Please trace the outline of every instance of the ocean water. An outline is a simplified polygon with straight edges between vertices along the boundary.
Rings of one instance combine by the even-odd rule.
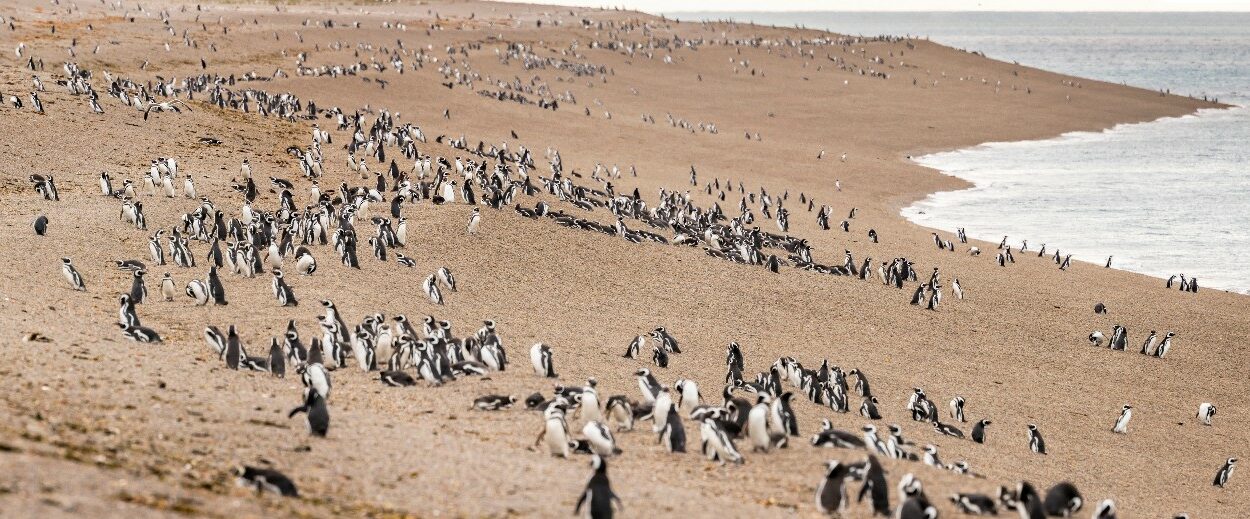
[[[1069,74],[1198,97],[1207,96],[1238,107],[1227,110],[1203,110],[1196,115],[1117,127],[1103,132],[1074,132],[1050,140],[988,144],[919,157],[916,162],[971,181],[975,188],[934,194],[904,210],[903,215],[919,225],[950,231],[963,226],[972,237],[998,242],[1005,234],[1013,244],[1027,239],[1032,250],[1043,243],[1099,265],[1113,255],[1113,267],[1165,278],[1178,273],[1199,277],[1200,286],[1250,294],[1250,107],[1250,13],[825,13],[665,13],[683,20],[731,18],[775,25],[821,28],[845,34],[918,36],[959,48],[984,52],[989,57]]]

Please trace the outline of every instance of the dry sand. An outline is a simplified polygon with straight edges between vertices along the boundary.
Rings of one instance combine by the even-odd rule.
[[[984,480],[888,459],[889,481],[915,472],[946,517],[957,515],[944,496],[1030,480],[1040,487],[1070,479],[1091,502],[1113,497],[1126,517],[1238,517],[1250,510],[1250,482],[1239,472],[1224,490],[1210,485],[1225,457],[1249,455],[1245,343],[1250,334],[1250,298],[1211,290],[1189,295],[1166,290],[1158,279],[1081,263],[1062,273],[1049,261],[1022,252],[1008,269],[993,265],[994,244],[979,243],[983,256],[936,251],[927,230],[899,218],[898,209],[930,192],[967,187],[960,180],[911,164],[906,155],[996,141],[1032,139],[1193,112],[1207,103],[998,62],[924,41],[813,46],[805,60],[790,46],[711,45],[634,55],[590,46],[592,41],[646,41],[643,32],[581,27],[580,20],[648,23],[655,39],[814,38],[821,33],[744,25],[673,23],[636,13],[470,2],[269,5],[147,2],[109,9],[104,4],[15,0],[0,7],[17,29],[0,28],[0,93],[27,95],[31,73],[11,51],[21,42],[44,63],[46,115],[0,107],[1,345],[0,516],[345,516],[561,516],[569,513],[590,471],[586,457],[563,461],[529,449],[542,420],[530,411],[472,412],[468,405],[478,394],[550,392],[553,383],[528,370],[526,350],[537,340],[553,345],[560,382],[576,385],[597,376],[601,395],[639,395],[631,372],[647,363],[619,357],[632,336],[665,325],[683,344],[660,379],[694,378],[712,403],[718,402],[727,342],[741,342],[750,374],[789,354],[813,368],[822,360],[868,373],[886,419],[919,444],[939,444],[945,462],[966,459]],[[708,258],[699,249],[630,242],[486,209],[479,236],[463,233],[469,206],[407,206],[415,270],[375,261],[362,246],[360,271],[339,266],[328,247],[317,247],[320,269],[313,278],[288,277],[303,305],[280,309],[270,294],[268,277],[223,276],[231,305],[197,308],[186,298],[140,305],[142,320],[167,338],[161,346],[129,343],[115,329],[116,295],[130,286],[111,261],[146,257],[146,234],[117,221],[118,200],[100,196],[95,179],[102,169],[137,181],[155,156],[175,157],[220,208],[237,215],[240,198],[229,186],[247,157],[258,179],[300,176],[285,147],[308,145],[308,126],[194,104],[194,112],[154,114],[149,121],[106,94],[102,71],[139,80],[199,74],[202,56],[212,74],[294,72],[295,54],[308,50],[310,65],[384,62],[398,40],[445,60],[447,45],[481,44],[458,68],[510,82],[537,79],[577,97],[557,112],[479,97],[461,85],[449,91],[432,63],[417,71],[360,74],[389,81],[385,89],[356,77],[297,77],[237,85],[298,94],[323,106],[388,108],[432,137],[420,151],[450,157],[462,153],[432,142],[440,134],[534,149],[559,148],[567,169],[588,174],[596,163],[639,171],[615,181],[622,192],[637,187],[651,203],[660,188],[685,191],[693,164],[702,183],[717,178],[790,195],[792,233],[809,239],[821,263],[840,264],[844,249],[880,260],[907,256],[924,276],[934,267],[960,280],[969,297],[928,313],[906,304],[912,289],[788,269],[778,274]],[[309,439],[302,420],[285,416],[300,401],[300,381],[227,370],[199,335],[204,326],[236,324],[250,348],[260,352],[291,318],[311,338],[322,298],[333,299],[352,322],[374,312],[448,318],[461,335],[494,318],[515,365],[506,372],[437,387],[389,388],[355,368],[335,372],[329,438]],[[669,455],[643,429],[618,436],[625,455],[612,459],[610,475],[628,516],[814,516],[813,495],[825,459],[861,460],[861,452],[814,449],[805,442],[823,417],[853,431],[866,421],[855,413],[841,415],[796,398],[802,438],[783,451],[747,455],[746,465],[721,467],[691,454]],[[905,416],[911,387],[921,385],[941,408],[955,394],[966,397],[968,417],[993,419],[987,445],[945,438]],[[576,41],[577,58],[612,69],[606,79],[500,63],[495,55],[508,42],[524,42],[541,55],[559,56]],[[229,470],[240,463],[271,465],[294,478],[304,499],[259,496],[234,486]],[[78,64],[91,71],[106,112],[99,116],[55,83],[74,37]],[[436,308],[420,295],[420,277],[442,264],[456,272],[461,288]],[[151,228],[172,227],[195,201],[142,196]],[[801,192],[833,207],[833,224],[857,207],[850,233],[821,230],[796,199]],[[347,133],[335,131],[322,186],[361,182],[345,169]],[[1084,336],[1119,323],[1131,330],[1129,353],[1092,348]],[[1148,329],[1177,332],[1173,352],[1163,361],[1134,353]],[[41,201],[25,179],[31,173],[55,173],[63,201]],[[61,256],[72,257],[87,282],[87,293],[71,291],[58,272]],[[1028,452],[1025,424],[1038,423],[1052,451],[1047,457]],[[166,268],[182,286],[205,270],[153,267],[148,286],[154,294]],[[719,133],[691,132],[667,125],[665,116],[716,123]],[[1122,404],[1137,410],[1126,436],[1109,432]],[[1198,424],[1193,415],[1201,401],[1219,405],[1214,428]],[[887,80],[839,69],[827,56],[890,74]],[[36,238],[28,225],[38,213],[51,218],[49,236]],[[28,332],[44,333],[52,343],[22,343]],[[167,8],[176,36],[164,29],[159,11]],[[307,181],[297,181],[296,201],[306,203]],[[257,206],[274,209],[276,197],[264,192]],[[1111,307],[1108,317],[1091,313],[1096,301]],[[200,136],[218,137],[222,146],[200,145]],[[866,503],[849,510],[849,516],[868,516]],[[304,24],[331,18],[334,30]],[[864,236],[870,227],[882,235],[877,245]],[[585,216],[610,223],[603,208]]]

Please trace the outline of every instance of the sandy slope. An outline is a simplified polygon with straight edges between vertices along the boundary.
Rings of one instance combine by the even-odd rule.
[[[524,355],[536,340],[553,345],[560,382],[579,385],[593,375],[602,395],[638,393],[631,373],[645,363],[619,358],[630,338],[661,324],[672,331],[684,348],[661,379],[694,378],[714,404],[723,381],[725,344],[741,342],[752,374],[787,354],[814,368],[822,359],[869,374],[888,423],[900,423],[911,440],[939,445],[947,463],[965,458],[984,479],[960,476],[914,463],[886,461],[892,483],[914,471],[935,501],[954,491],[986,491],[1027,478],[1040,486],[1071,479],[1091,501],[1113,497],[1127,517],[1156,517],[1187,510],[1196,517],[1234,517],[1250,503],[1242,473],[1224,490],[1209,483],[1226,456],[1247,456],[1244,342],[1250,335],[1250,299],[1222,292],[1175,293],[1155,279],[1081,263],[1062,273],[1048,260],[1023,253],[1006,269],[983,256],[936,251],[927,231],[898,218],[897,209],[933,190],[962,188],[961,181],[910,164],[906,155],[985,142],[1036,138],[1191,112],[1205,103],[1086,80],[1066,87],[1067,78],[918,41],[809,48],[815,57],[800,58],[793,48],[714,45],[636,56],[589,47],[594,40],[643,41],[642,33],[580,28],[580,19],[649,22],[656,37],[782,39],[819,33],[738,25],[674,24],[632,13],[466,2],[403,7],[388,4],[271,6],[167,4],[178,37],[163,31],[156,2],[114,10],[84,2],[78,10],[23,0],[0,8],[17,30],[0,29],[0,46],[43,58],[46,115],[1,107],[0,230],[0,341],[3,345],[0,502],[5,515],[260,515],[264,514],[563,515],[569,513],[589,472],[585,458],[567,462],[528,449],[542,421],[531,411],[471,412],[468,403],[479,394],[549,392],[553,382],[532,375]],[[200,56],[219,74],[294,72],[294,54],[308,50],[310,65],[384,61],[397,40],[445,59],[445,46],[481,42],[459,69],[526,84],[535,76],[578,99],[555,112],[484,98],[459,85],[448,91],[434,64],[417,71],[360,74],[389,81],[385,89],[357,77],[280,79],[243,85],[315,99],[320,106],[389,108],[433,137],[441,134],[535,149],[559,148],[567,168],[588,175],[596,163],[639,171],[614,182],[622,192],[637,187],[651,202],[660,188],[686,191],[692,164],[700,173],[694,199],[713,178],[789,196],[793,233],[809,239],[821,263],[840,264],[844,249],[879,261],[907,256],[923,275],[936,266],[961,281],[969,297],[928,313],[906,304],[912,289],[786,269],[779,274],[707,258],[700,249],[640,244],[486,209],[480,236],[464,235],[469,206],[407,206],[415,271],[362,255],[362,270],[345,269],[321,246],[316,276],[289,279],[303,305],[279,309],[269,293],[269,279],[224,275],[230,306],[194,307],[185,297],[142,305],[139,314],[168,341],[155,347],[127,342],[115,330],[116,295],[130,285],[112,260],[146,257],[146,234],[117,222],[118,201],[97,194],[98,171],[137,180],[154,156],[176,156],[201,191],[232,214],[240,204],[229,183],[247,157],[258,179],[299,177],[285,147],[308,145],[308,126],[195,105],[195,112],[156,114],[149,120],[103,95],[103,117],[53,83],[71,40],[98,90],[106,90],[100,70],[140,80],[200,73]],[[311,338],[322,298],[333,299],[352,321],[375,312],[449,318],[462,335],[495,318],[516,367],[485,380],[467,379],[436,388],[389,389],[356,368],[334,372],[331,436],[314,440],[285,412],[299,403],[300,381],[229,371],[206,348],[199,333],[206,324],[235,324],[257,352],[293,318]],[[863,453],[813,449],[804,442],[823,417],[854,431],[866,420],[820,407],[796,398],[802,437],[787,451],[751,455],[743,467],[719,467],[690,454],[669,456],[644,429],[619,436],[625,455],[611,461],[612,481],[630,516],[710,516],[815,515],[811,498],[825,459],[860,460]],[[994,420],[987,446],[944,438],[906,417],[904,403],[913,386],[922,386],[941,408],[955,393],[967,397],[969,418]],[[576,39],[582,61],[608,66],[606,79],[500,63],[493,50],[518,40],[554,57]],[[229,467],[266,462],[294,477],[306,497],[300,501],[255,496],[232,485]],[[419,293],[420,278],[442,264],[453,269],[462,284],[443,307],[432,307]],[[834,225],[857,207],[850,233],[822,231],[797,199],[800,192],[832,207]],[[194,201],[143,196],[152,228],[172,226]],[[323,186],[362,182],[345,169],[347,133],[335,132]],[[1129,353],[1089,348],[1085,335],[1119,323],[1131,330]],[[1177,331],[1174,351],[1163,361],[1134,353],[1148,329]],[[6,49],[0,87],[5,95],[30,91],[29,71]],[[55,174],[64,200],[48,203],[36,197],[24,177],[35,172]],[[88,293],[70,291],[57,271],[61,256],[72,257],[87,281]],[[1027,452],[1025,423],[1038,423],[1051,446],[1048,457]],[[667,125],[664,115],[717,124],[717,135]],[[1196,425],[1192,415],[1201,401],[1219,405],[1215,428]],[[1124,403],[1137,409],[1127,437],[1109,431]],[[882,80],[839,69],[827,56],[891,74]],[[39,213],[53,221],[49,237],[34,238],[28,223]],[[451,158],[462,153],[431,141],[422,151]],[[170,266],[180,285],[205,273]],[[29,331],[49,336],[50,344],[20,342]],[[303,22],[327,18],[340,27],[320,30]],[[1089,311],[1100,300],[1112,309],[1104,318]],[[272,210],[277,200],[267,192],[256,205]],[[208,134],[224,141],[219,147],[198,144]],[[307,181],[298,181],[297,200],[305,204]],[[380,26],[386,21],[407,23],[407,32]],[[882,235],[879,245],[865,239],[869,227]],[[732,193],[722,207],[735,212],[738,195]],[[182,46],[184,28],[200,48]],[[148,277],[154,293],[164,267]],[[611,222],[603,209],[584,216]],[[426,31],[437,12],[441,30]]]

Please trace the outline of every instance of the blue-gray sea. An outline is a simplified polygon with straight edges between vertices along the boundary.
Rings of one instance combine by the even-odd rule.
[[[1102,132],[1077,132],[1042,141],[994,143],[916,158],[917,162],[974,182],[975,188],[934,194],[903,211],[904,216],[918,224],[948,231],[964,226],[970,236],[996,242],[1006,235],[1017,245],[1026,238],[1032,250],[1042,243],[1073,253],[1075,258],[1101,264],[1114,254],[1113,267],[1160,277],[1181,273],[1199,278],[1201,286],[1250,293],[1250,108],[1250,13],[819,13],[665,13],[683,20],[727,18],[781,26],[802,25],[846,34],[918,36],[958,48],[981,51],[989,57],[1074,75],[1188,95],[1212,97],[1239,107],[1228,110],[1205,110],[1196,115],[1121,126]]]

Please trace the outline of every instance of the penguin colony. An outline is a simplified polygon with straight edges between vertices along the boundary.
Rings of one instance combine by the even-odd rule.
[[[212,354],[230,370],[300,377],[303,393],[291,396],[290,419],[300,418],[315,438],[330,435],[332,373],[360,369],[386,387],[438,386],[508,371],[508,351],[496,322],[487,318],[474,333],[455,334],[452,323],[427,314],[414,322],[404,314],[373,313],[351,322],[329,298],[310,305],[296,293],[290,278],[317,277],[318,257],[356,270],[391,269],[412,273],[411,287],[435,306],[453,304],[459,287],[451,269],[406,255],[415,207],[472,205],[464,233],[489,236],[491,219],[508,213],[627,241],[700,248],[706,256],[779,274],[844,276],[909,293],[911,305],[938,312],[947,286],[956,305],[967,294],[957,277],[946,282],[938,266],[922,279],[915,264],[903,256],[877,262],[844,249],[839,260],[818,261],[808,240],[791,232],[791,210],[810,213],[820,231],[863,232],[874,244],[883,239],[874,228],[852,230],[856,209],[831,227],[833,208],[800,191],[795,205],[789,195],[719,177],[701,183],[695,166],[689,169],[690,188],[660,189],[651,203],[639,190],[621,191],[622,170],[597,164],[588,174],[565,170],[559,151],[550,148],[542,155],[550,175],[543,175],[530,148],[439,135],[434,142],[463,154],[452,158],[434,155],[421,128],[385,110],[324,108],[292,94],[229,88],[252,78],[209,74],[147,83],[104,73],[109,98],[143,113],[143,120],[194,111],[179,95],[213,107],[297,121],[334,121],[329,131],[314,122],[307,146],[287,148],[299,176],[258,178],[249,160],[243,158],[228,201],[199,195],[194,177],[176,157],[157,157],[132,180],[127,173],[99,172],[97,195],[117,199],[119,224],[140,236],[144,246],[122,251],[115,267],[130,274],[130,287],[99,288],[84,278],[69,256],[59,260],[64,284],[75,292],[117,291],[117,328],[125,339],[159,346],[161,332],[142,323],[138,309],[148,304],[230,305],[221,276],[251,279],[267,275],[275,306],[314,307],[315,332],[306,335],[294,319],[267,332],[272,337],[252,352],[233,323],[204,323],[203,337]],[[660,325],[627,340],[623,358],[649,362],[634,373],[639,394],[600,396],[595,377],[578,387],[555,383],[548,395],[538,391],[521,401],[514,395],[485,394],[467,404],[471,411],[531,411],[537,434],[532,451],[558,457],[590,456],[592,471],[574,511],[605,518],[624,508],[608,477],[608,460],[628,454],[617,445],[617,434],[651,434],[657,449],[670,453],[693,452],[719,465],[737,465],[780,449],[841,449],[851,454],[812,470],[816,510],[828,514],[855,513],[909,518],[935,518],[938,513],[916,472],[935,469],[983,479],[966,461],[943,462],[936,442],[1017,443],[1020,451],[1040,456],[1050,453],[1039,425],[994,435],[990,418],[967,419],[965,397],[952,395],[943,413],[921,387],[910,388],[904,409],[883,409],[863,369],[845,370],[825,358],[812,370],[793,357],[779,357],[764,371],[748,374],[744,348],[735,341],[728,344],[719,404],[705,399],[694,379],[662,377],[682,352],[674,333]],[[1085,509],[1101,519],[1116,517],[1116,503],[1108,498],[1091,505],[1071,483],[1057,482],[1042,493],[1028,481],[1000,486],[997,495],[955,491],[946,498],[964,514],[989,515],[1015,510],[1023,518],[1070,517]],[[293,498],[300,497],[293,479],[273,469],[241,465],[233,474],[242,486]],[[57,83],[99,115],[105,105],[92,84],[93,74],[70,61]],[[805,440],[793,407],[801,403],[864,420],[858,431],[838,429],[826,418]],[[540,342],[527,348],[534,378],[559,380],[560,347]],[[35,197],[49,203],[69,203],[88,194],[78,188],[61,195],[52,173],[29,176]],[[148,222],[143,202],[159,198],[178,200],[189,208],[177,221]],[[334,189],[320,186],[327,176],[342,177],[324,161],[324,150],[338,140],[348,152],[347,175]],[[1176,333],[1149,331],[1139,353],[1162,360],[1170,353]],[[353,76],[369,67],[363,64],[311,67],[300,59],[297,75]],[[1088,336],[1091,345],[1126,351],[1129,331],[1117,323],[1108,337],[1098,330]],[[993,261],[1006,269],[1029,249],[1026,241],[1015,249],[1004,236]],[[1129,435],[1134,406],[1126,404],[1108,425],[1111,433]],[[422,52],[406,65],[397,53],[389,66],[400,73],[438,63]],[[892,487],[882,458],[917,465]],[[471,85],[477,74],[440,68],[450,87]],[[1219,466],[1212,485],[1229,486],[1237,459],[1231,456]],[[546,110],[577,102],[568,91],[532,103]],[[36,236],[56,235],[56,224],[38,213],[30,224]],[[669,116],[671,126],[717,134],[715,123],[692,123]],[[932,234],[935,247],[952,252],[968,238],[961,228],[954,241]],[[1166,287],[1196,294],[1196,278],[1169,279]],[[525,95],[479,90],[485,97],[530,104]],[[1211,427],[1217,406],[1202,402],[1195,418]],[[519,44],[508,45],[508,59],[540,60]],[[560,63],[579,75],[602,73],[595,66]],[[38,74],[30,108],[44,114]],[[903,426],[885,421],[902,421],[929,439],[905,439]],[[1050,255],[1060,270],[1072,268],[1071,255]],[[160,271],[159,288],[148,291],[148,275]],[[760,229],[768,221],[778,232]],[[1048,257],[1044,244],[1036,257]],[[1100,302],[1094,312],[1108,314]]]

